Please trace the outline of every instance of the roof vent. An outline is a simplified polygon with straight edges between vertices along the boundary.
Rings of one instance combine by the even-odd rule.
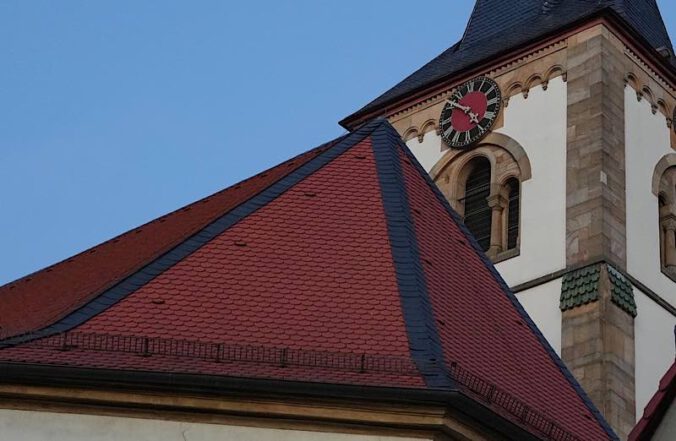
[[[656,49],[659,54],[665,59],[671,59],[672,57],[672,52],[669,48],[665,46],[662,46]]]
[[[544,0],[542,6],[542,14],[547,15],[549,15],[553,9],[562,3],[562,0]]]

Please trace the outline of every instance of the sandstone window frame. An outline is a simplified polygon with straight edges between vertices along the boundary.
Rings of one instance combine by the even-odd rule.
[[[657,204],[659,228],[659,254],[661,271],[668,277],[676,282],[676,154],[667,154],[658,162],[653,176],[652,189],[654,195],[657,196]]]
[[[491,223],[490,246],[486,252],[495,264],[520,255],[521,223],[523,210],[522,197],[523,182],[531,179],[531,165],[523,147],[513,139],[503,134],[491,133],[474,148],[469,150],[449,149],[446,153],[430,172],[431,177],[445,195],[451,205],[462,218],[465,214],[463,201],[467,179],[472,169],[472,164],[480,157],[487,159],[491,167],[490,191],[487,201],[491,209]],[[510,216],[509,212],[511,192],[512,207],[518,206],[519,211],[517,217],[512,213],[512,230],[516,221],[517,238],[510,243]],[[516,183],[518,187],[516,194],[511,190]]]

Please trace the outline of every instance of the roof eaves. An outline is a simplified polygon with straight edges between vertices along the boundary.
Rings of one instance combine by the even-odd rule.
[[[136,371],[13,363],[0,363],[0,382],[4,384],[15,384],[71,388],[135,390],[176,394],[187,393],[191,394],[253,396],[287,396],[326,399],[361,400],[374,402],[418,404],[447,406],[482,423],[484,427],[489,428],[509,439],[516,439],[524,441],[541,441],[538,437],[488,407],[458,391],[383,387],[249,378]]]

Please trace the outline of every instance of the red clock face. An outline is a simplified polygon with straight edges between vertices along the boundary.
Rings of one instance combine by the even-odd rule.
[[[479,77],[459,86],[451,95],[442,111],[439,124],[442,137],[450,147],[459,148],[465,148],[475,143],[487,135],[498,115],[501,105],[501,94],[498,85],[492,79],[485,77]]]

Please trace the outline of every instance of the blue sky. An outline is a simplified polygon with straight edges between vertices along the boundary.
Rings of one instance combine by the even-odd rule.
[[[225,187],[343,133],[337,122],[453,44],[461,35],[474,2],[470,0],[389,1],[381,0],[196,1],[148,0],[84,1],[4,0],[0,6],[0,284],[16,279]],[[676,4],[662,0],[663,13],[673,36],[676,28]]]

